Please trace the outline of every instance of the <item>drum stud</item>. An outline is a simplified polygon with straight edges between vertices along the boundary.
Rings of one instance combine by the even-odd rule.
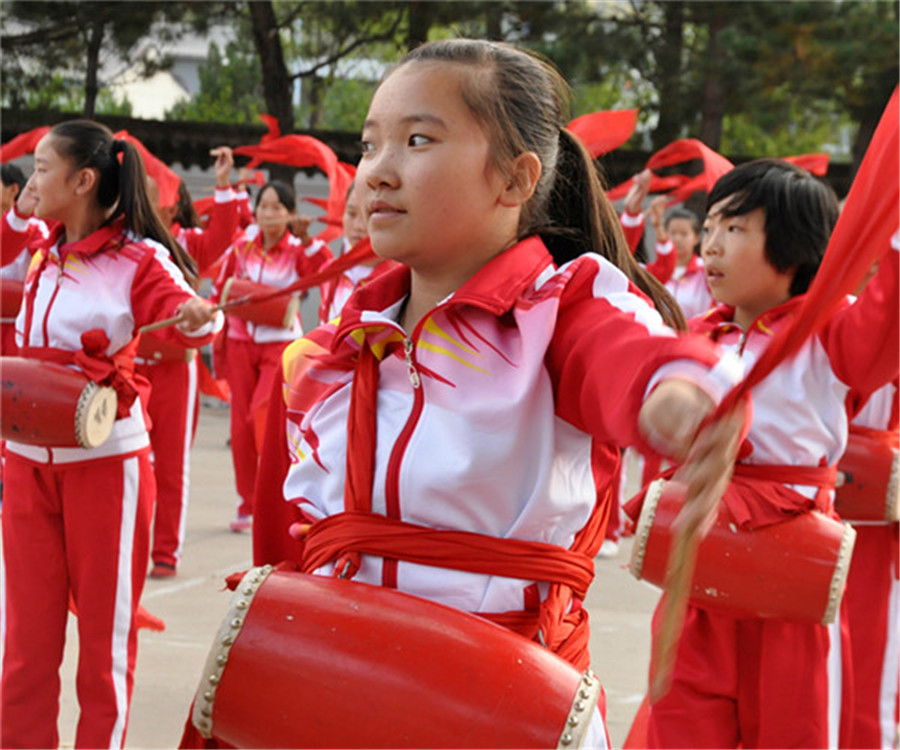
[[[225,635],[221,640],[221,644],[224,646],[228,646],[232,645],[234,638],[230,635]]]
[[[236,629],[240,628],[242,623],[241,619],[239,618],[234,618],[231,622],[230,624],[231,628]]]
[[[578,712],[584,711],[585,705],[582,701],[576,701],[574,705],[575,710]]]
[[[254,592],[254,588],[249,586],[248,586],[243,589],[243,593],[248,596],[253,594]]]
[[[201,714],[205,717],[210,718],[212,713],[210,709],[206,707],[201,710]]]
[[[569,717],[568,722],[569,726],[574,727],[578,725],[579,721],[578,717],[574,716],[570,716],[572,717]]]
[[[214,685],[218,684],[219,680],[219,676],[215,674],[208,676],[208,682],[213,685]]]
[[[579,697],[586,700],[590,697],[590,695],[587,690],[581,689],[579,691]]]
[[[207,702],[211,702],[213,700],[214,694],[213,692],[208,690],[204,693],[203,697]]]
[[[216,659],[217,664],[221,665],[219,666],[224,666],[227,661],[227,656],[224,654],[219,654]]]
[[[561,738],[561,741],[563,745],[567,745],[571,744],[572,740],[572,735],[568,733],[564,733]]]
[[[235,605],[237,609],[242,609],[240,610],[246,609],[248,605],[247,601],[243,600],[239,600]]]

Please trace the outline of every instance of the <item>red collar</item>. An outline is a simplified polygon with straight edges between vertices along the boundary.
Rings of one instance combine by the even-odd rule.
[[[70,242],[59,245],[58,251],[60,256],[71,255],[90,256],[106,250],[117,243],[121,245],[125,231],[123,219],[120,217],[109,223],[102,226],[89,235],[75,242]],[[60,224],[52,230],[46,246],[52,247],[60,241],[65,230],[64,225]]]
[[[691,320],[689,327],[691,331],[707,335],[713,335],[717,336],[740,328],[734,321],[734,307],[727,305],[719,305],[706,313]],[[794,314],[806,295],[798,295],[764,312],[752,323],[747,332],[756,331],[772,336],[774,327],[781,319]]]
[[[511,309],[524,290],[533,283],[544,270],[553,263],[552,257],[539,237],[533,236],[525,239],[490,260],[458,290],[453,295],[453,301],[483,308],[497,315],[501,315]],[[366,311],[383,311],[394,305],[410,292],[410,270],[407,266],[397,265],[358,289],[348,302],[341,314],[341,323],[335,338],[336,342],[353,328],[359,326]]]

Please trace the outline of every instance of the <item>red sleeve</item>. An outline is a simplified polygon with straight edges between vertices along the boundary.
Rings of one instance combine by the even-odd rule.
[[[210,298],[213,302],[218,304],[220,302],[223,289],[226,281],[230,278],[235,275],[235,271],[237,262],[237,248],[234,245],[227,253],[224,258],[224,262],[221,267],[214,284],[213,292]]]
[[[656,251],[656,258],[650,263],[646,264],[646,268],[659,282],[664,284],[671,279],[676,268],[677,255],[670,241],[661,245],[657,242]]]
[[[168,252],[161,244],[133,245],[130,251],[142,254],[132,283],[131,302],[136,328],[161,320],[175,316],[178,306],[196,296],[173,261],[168,256]],[[175,325],[158,330],[155,334],[159,338],[175,342],[188,348],[201,346],[211,342],[215,335],[212,331],[205,335],[193,336],[184,335]]]
[[[327,244],[318,240],[315,240],[302,247],[298,253],[296,269],[299,277],[301,278],[317,271],[326,263],[334,258]]]
[[[234,199],[223,201],[216,201],[211,209],[209,221],[205,229],[192,229],[186,233],[187,249],[198,265],[198,271],[202,272],[218,260],[231,244],[238,226],[238,201]]]
[[[619,218],[624,235],[629,248],[632,254],[636,252],[644,233],[644,218],[642,214],[632,215],[626,211],[621,214]]]
[[[890,249],[881,257],[878,272],[869,282],[857,301],[840,309],[825,326],[819,335],[834,370],[839,379],[857,392],[870,393],[897,377],[900,358],[900,301],[898,297],[898,274],[900,270],[897,234]]]
[[[5,266],[15,261],[22,250],[38,239],[43,239],[43,236],[35,226],[29,222],[27,217],[20,216],[13,206],[3,215],[0,230],[0,266]]]
[[[657,377],[682,376],[693,381],[716,401],[739,380],[742,373],[738,362],[706,338],[689,334],[679,336],[666,326],[647,299],[612,264],[602,263],[598,269],[592,260],[573,263],[574,272],[561,297],[556,329],[546,359],[556,395],[556,409],[560,417],[600,440],[622,446],[633,445],[644,451],[652,452],[639,433],[637,416],[648,392]]]

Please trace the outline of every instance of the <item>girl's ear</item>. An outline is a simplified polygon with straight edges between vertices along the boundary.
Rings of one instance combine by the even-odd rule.
[[[534,152],[524,152],[513,160],[506,185],[500,197],[501,206],[514,207],[524,205],[533,194],[542,170],[541,162]]]
[[[86,168],[82,168],[76,172],[75,179],[75,192],[79,195],[84,195],[89,193],[98,183],[99,175],[96,169]]]

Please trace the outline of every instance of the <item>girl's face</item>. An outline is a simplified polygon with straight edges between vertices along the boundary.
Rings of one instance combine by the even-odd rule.
[[[683,266],[689,262],[693,254],[693,251],[699,241],[699,237],[691,220],[686,218],[677,217],[670,219],[667,228],[667,232],[676,250],[678,264]]]
[[[256,218],[260,225],[262,231],[265,236],[280,238],[288,228],[288,222],[292,212],[282,203],[275,188],[269,186],[263,190],[259,197],[255,212]]]
[[[415,62],[401,66],[382,83],[375,94],[362,130],[363,152],[357,174],[357,189],[365,186],[365,215],[373,247],[380,256],[403,262],[418,272],[451,276],[479,266],[515,241],[518,212],[503,207],[501,195],[508,181],[492,166],[488,136],[462,100],[461,87],[470,68],[454,63]]]
[[[343,217],[343,229],[345,237],[351,248],[367,236],[367,229],[365,216],[361,198],[363,191],[357,186],[351,192],[346,202]]]
[[[53,145],[54,137],[46,134],[39,142],[35,150],[34,171],[31,181],[36,197],[35,216],[42,219],[53,219],[64,223],[76,200],[82,193],[76,192],[83,187],[78,178],[79,172],[72,169],[72,163],[60,154]]]
[[[765,212],[762,207],[738,216],[724,217],[720,212],[730,199],[726,198],[712,206],[704,222],[701,250],[707,281],[712,294],[717,301],[735,307],[735,321],[745,328],[764,312],[790,298],[790,288],[794,271],[780,272],[766,258]]]

